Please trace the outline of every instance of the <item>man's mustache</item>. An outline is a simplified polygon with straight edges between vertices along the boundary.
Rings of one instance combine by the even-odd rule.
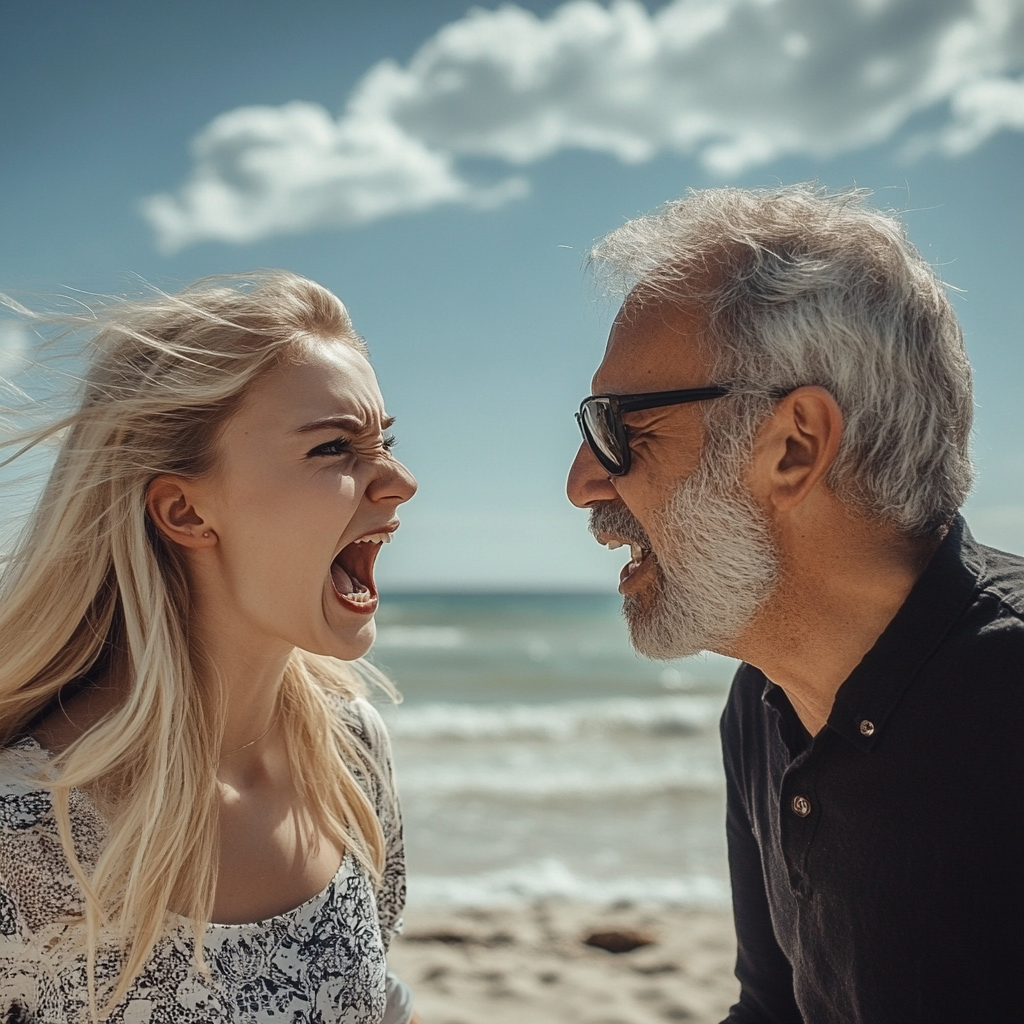
[[[621,501],[609,501],[593,506],[590,511],[589,530],[596,537],[606,533],[613,534],[627,542],[640,545],[648,549],[652,548],[649,536],[639,522]]]

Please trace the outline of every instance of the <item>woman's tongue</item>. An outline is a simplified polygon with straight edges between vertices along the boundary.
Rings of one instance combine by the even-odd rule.
[[[371,560],[358,557],[365,553],[360,550],[364,545],[354,545],[347,546],[332,562],[330,570],[333,584],[338,593],[344,596],[350,596],[369,593],[370,589],[368,583],[364,582],[365,578],[372,579],[372,569],[370,565],[360,564]],[[365,545],[368,550],[370,545]],[[371,553],[367,550],[366,555]]]
[[[335,589],[342,595],[346,595],[354,592],[354,588],[352,579],[337,560],[331,564],[331,575]]]

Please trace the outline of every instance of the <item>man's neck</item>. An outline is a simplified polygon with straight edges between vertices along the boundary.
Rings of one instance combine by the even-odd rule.
[[[805,728],[814,736],[827,722],[837,691],[894,618],[941,541],[941,537],[910,539],[839,509],[837,519],[810,532],[803,523],[782,538],[782,580],[778,590],[731,652],[759,669],[785,691]]]

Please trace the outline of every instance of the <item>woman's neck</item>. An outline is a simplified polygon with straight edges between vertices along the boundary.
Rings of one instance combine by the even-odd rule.
[[[278,714],[280,692],[286,667],[294,649],[276,638],[261,636],[243,623],[229,621],[226,616],[197,616],[190,627],[195,648],[200,654],[197,670],[206,683],[222,694],[224,705],[221,757],[237,750],[241,752],[270,729]]]

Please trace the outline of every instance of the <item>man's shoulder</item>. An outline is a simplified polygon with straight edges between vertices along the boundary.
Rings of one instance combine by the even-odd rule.
[[[984,559],[984,567],[979,582],[979,596],[997,601],[1003,613],[1024,624],[1024,556],[979,544],[978,549]]]
[[[979,558],[977,581],[970,602],[947,636],[941,648],[950,659],[952,665],[972,663],[984,668],[983,677],[995,681],[999,680],[1015,689],[1019,685],[1024,686],[1024,556],[977,544],[975,550]]]
[[[765,711],[763,698],[766,688],[769,684],[765,675],[753,665],[741,661],[738,666],[733,678],[721,719],[721,729],[724,736],[735,733],[743,728],[743,724],[763,715]]]

